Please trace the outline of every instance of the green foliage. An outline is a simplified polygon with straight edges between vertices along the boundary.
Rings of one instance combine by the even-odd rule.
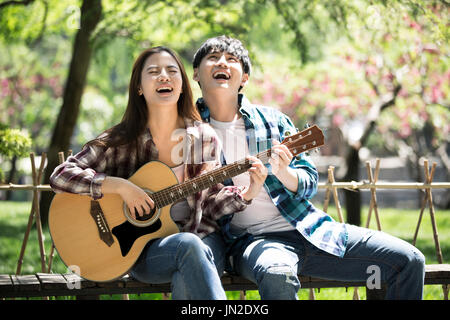
[[[17,129],[8,128],[5,124],[0,123],[0,160],[7,158],[17,157],[18,158],[26,156],[29,151],[31,147],[32,141],[28,133]],[[4,181],[4,174],[2,169],[0,166],[0,181]]]
[[[315,61],[321,58],[323,45],[328,43],[337,37],[342,32],[345,25],[348,13],[354,10],[353,1],[314,1],[304,0],[300,1],[296,0],[274,0],[273,3],[279,15],[283,18],[285,25],[285,31],[294,35],[291,41],[292,46],[299,52],[300,63],[307,63],[311,61]]]
[[[192,73],[190,64],[194,51],[206,38],[220,34],[228,34],[242,39],[249,50],[255,69],[245,93],[257,102],[280,107],[295,119],[300,128],[304,122],[321,121],[325,123],[349,125],[363,115],[374,101],[373,84],[377,84],[381,93],[390,91],[389,78],[395,69],[403,71],[403,78],[394,77],[403,87],[394,112],[385,114],[380,119],[379,136],[388,131],[400,139],[407,139],[408,132],[421,132],[425,118],[435,126],[433,143],[435,147],[448,136],[448,81],[444,81],[448,75],[448,7],[440,1],[410,0],[352,0],[348,1],[250,0],[218,1],[214,0],[126,1],[104,0],[103,5],[103,17],[92,37],[94,50],[72,147],[75,151],[85,142],[120,120],[127,100],[127,88],[133,61],[142,49],[155,45],[166,45],[175,49],[185,61],[188,73]],[[63,98],[63,92],[74,36],[78,30],[81,0],[36,0],[27,5],[4,6],[0,10],[0,121],[9,122],[12,127],[29,129],[37,153],[45,151]],[[196,84],[192,83],[194,94],[199,95]]]
[[[370,111],[385,95],[391,93],[396,85],[400,85],[401,89],[393,106],[381,113],[377,119],[376,137],[369,139],[369,147],[378,153],[386,151],[388,140],[390,152],[397,148],[395,141],[403,141],[410,146],[419,145],[415,140],[427,134],[428,145],[417,148],[416,152],[429,153],[448,141],[450,116],[448,101],[450,89],[448,79],[449,62],[448,55],[450,51],[447,42],[440,41],[442,35],[436,34],[433,23],[421,10],[413,13],[411,7],[395,1],[387,5],[374,2],[369,6],[361,2],[354,2],[355,7],[346,14],[346,33],[327,45],[322,58],[304,65],[298,65],[283,63],[283,57],[272,57],[263,52],[266,63],[263,73],[256,73],[246,90],[254,101],[266,105],[277,106],[293,118],[300,129],[307,121],[311,123],[317,122],[323,127],[334,130],[339,130],[346,141],[355,142],[361,136],[364,125],[369,121]],[[436,16],[444,20],[449,14],[437,3],[435,7],[426,7]],[[343,143],[335,140],[328,143],[341,147],[332,152],[344,152]]]
[[[62,99],[65,68],[68,64],[64,51],[67,50],[68,41],[57,41],[52,37],[47,37],[39,45],[32,49],[22,44],[12,44],[6,45],[0,42],[0,54],[4,59],[0,59],[0,122],[7,123],[11,127],[21,129],[25,127],[33,141],[33,147],[35,152],[39,153],[46,149]]]
[[[73,35],[77,24],[77,15],[79,4],[79,0],[67,0],[61,1],[55,0],[37,1],[32,1],[27,5],[10,5],[0,9],[0,40],[9,43],[25,43],[31,46],[37,45],[43,38],[52,35],[62,35],[65,37]]]
[[[16,129],[8,128],[5,124],[0,124],[0,156],[5,156],[9,158],[14,157],[12,156],[21,157],[26,156],[30,150],[32,141],[28,133]]]

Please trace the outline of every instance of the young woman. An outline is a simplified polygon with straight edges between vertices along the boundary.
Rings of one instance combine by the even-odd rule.
[[[187,76],[181,61],[171,49],[164,47],[154,47],[142,52],[135,62],[130,80],[128,104],[122,121],[85,145],[81,151],[56,168],[50,179],[50,183],[55,192],[69,192],[91,196],[95,201],[107,193],[118,193],[127,205],[133,217],[142,216],[154,207],[154,202],[144,191],[127,179],[143,165],[151,160],[158,160],[172,168],[180,182],[195,177],[220,165],[218,143],[214,130],[202,122],[193,102],[192,93]],[[226,214],[243,210],[260,189],[265,177],[264,167],[261,162],[254,159],[253,167],[249,171],[253,182],[248,188],[226,187],[220,184],[201,191],[172,206],[171,215],[183,232],[150,241],[129,274],[141,281],[151,283],[172,282],[172,299],[225,299],[226,295],[221,285],[219,274],[223,273],[224,255],[224,243],[218,232],[217,219]]]

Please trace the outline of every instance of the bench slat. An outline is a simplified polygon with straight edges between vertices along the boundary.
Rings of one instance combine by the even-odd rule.
[[[426,278],[430,278],[428,279],[435,278],[448,277],[450,273],[450,264],[433,264],[431,265],[426,265],[425,268],[426,274]]]
[[[67,288],[67,280],[60,274],[56,274],[38,273],[37,276],[41,283],[43,289],[50,289],[48,290],[57,289],[62,289]]]
[[[10,275],[6,274],[0,274],[0,293],[5,292],[13,291],[14,289],[14,284],[12,280]]]
[[[12,275],[11,278],[14,284],[15,290],[17,287],[18,291],[40,291],[41,287],[41,284],[38,279],[35,275]]]
[[[38,273],[35,275],[0,275],[0,297],[21,297],[44,296],[73,296],[110,294],[121,293],[167,293],[171,291],[170,283],[156,284],[146,284],[126,276],[115,281],[101,283],[85,280],[74,274],[56,274]],[[363,281],[356,282],[336,281],[300,276],[300,281],[303,288],[321,288],[344,287],[363,287],[367,284]],[[426,271],[425,284],[450,284],[450,264],[435,264],[426,266]],[[226,291],[257,290],[256,285],[243,277],[226,274],[222,277],[222,283]]]

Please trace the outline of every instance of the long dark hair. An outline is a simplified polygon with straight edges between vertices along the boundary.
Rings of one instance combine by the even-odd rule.
[[[107,147],[113,147],[128,144],[136,144],[139,136],[145,131],[148,121],[149,116],[146,101],[143,95],[139,95],[138,91],[141,83],[141,73],[147,58],[156,53],[167,52],[175,59],[178,64],[182,77],[182,92],[177,102],[177,106],[178,114],[182,117],[201,121],[201,118],[193,102],[193,97],[192,92],[187,75],[181,60],[173,50],[164,46],[158,46],[143,51],[136,60],[133,66],[129,86],[129,94],[127,107],[120,123],[104,132],[108,133],[87,143],[87,145],[92,144]]]

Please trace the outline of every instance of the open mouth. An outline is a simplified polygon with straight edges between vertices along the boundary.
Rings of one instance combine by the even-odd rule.
[[[173,88],[169,87],[159,87],[161,88],[157,88],[156,91],[159,93],[169,93],[173,91]]]
[[[227,73],[222,71],[218,71],[213,74],[213,78],[216,79],[228,80],[230,79],[230,75]]]

